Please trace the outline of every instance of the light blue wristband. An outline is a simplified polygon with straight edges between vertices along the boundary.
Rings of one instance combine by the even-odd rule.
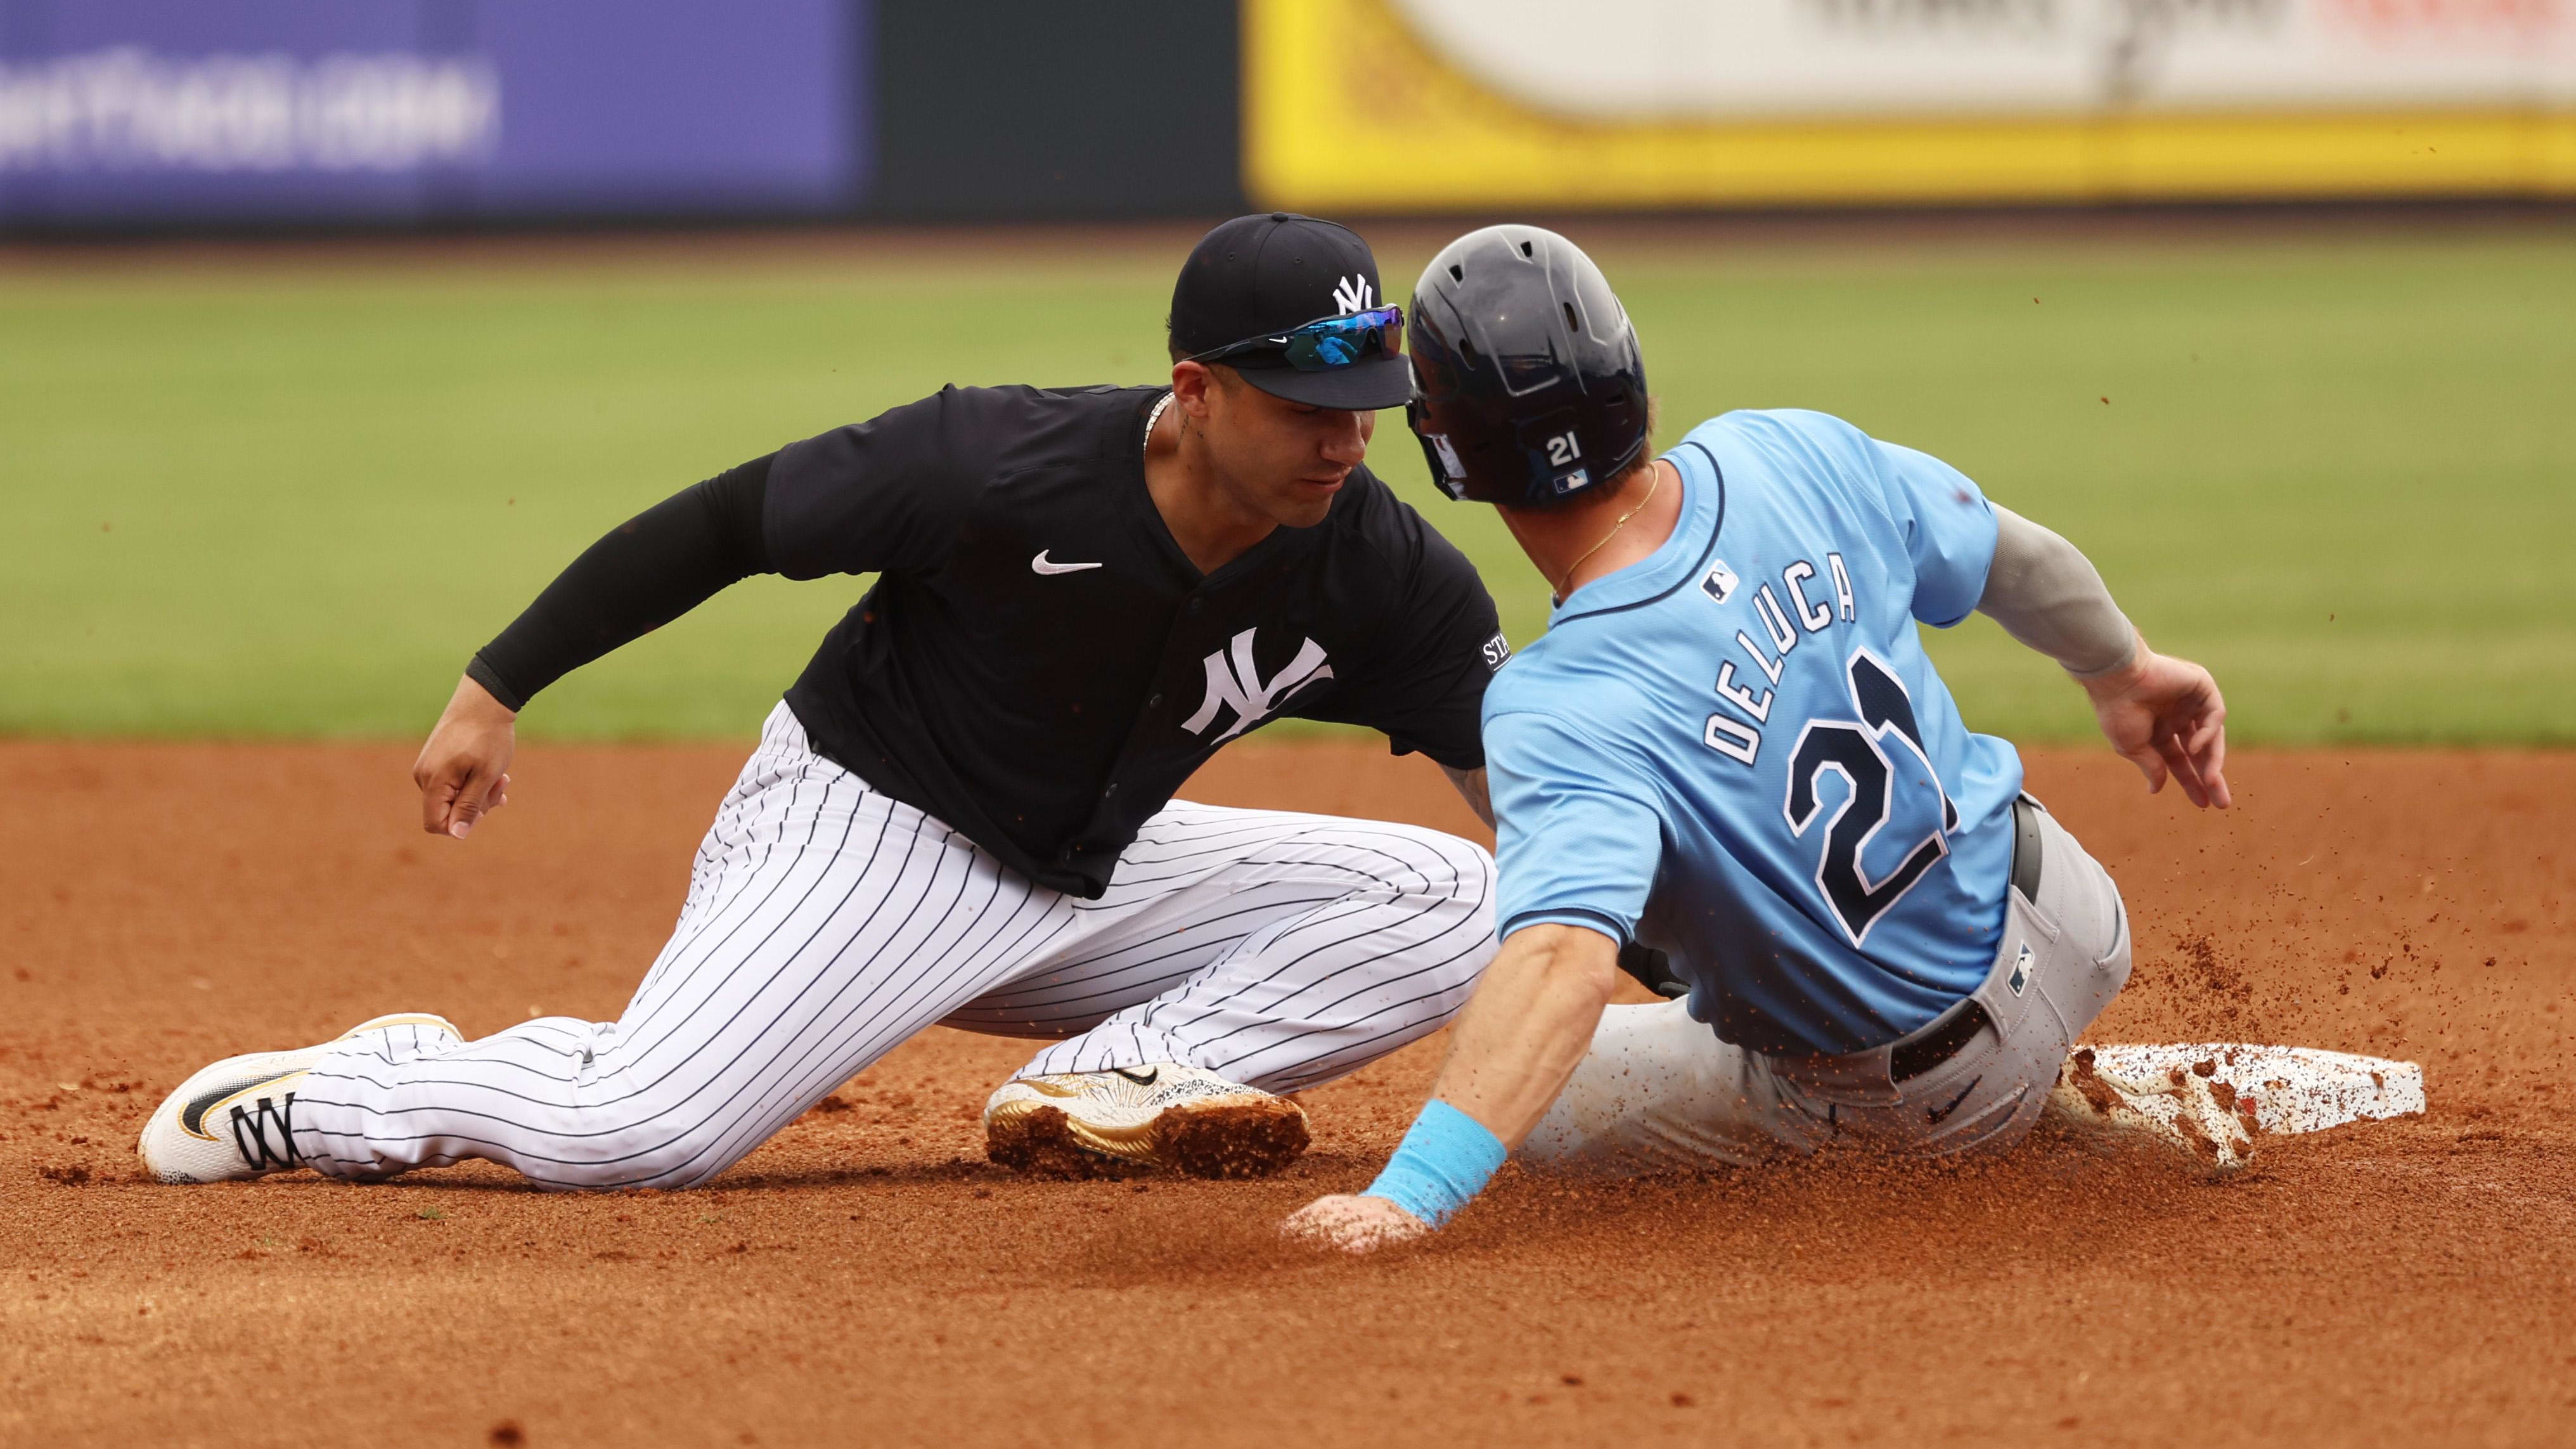
[[[1440,1228],[1481,1191],[1509,1155],[1504,1145],[1491,1131],[1452,1105],[1434,1098],[1422,1110],[1385,1168],[1363,1194],[1387,1199],[1434,1228]]]

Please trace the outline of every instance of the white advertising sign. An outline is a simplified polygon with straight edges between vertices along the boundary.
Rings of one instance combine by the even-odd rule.
[[[1391,0],[1427,46],[1490,88],[1538,111],[1594,123],[1707,122],[1795,117],[2020,116],[2070,114],[2564,107],[2576,103],[2576,0],[1580,0]]]

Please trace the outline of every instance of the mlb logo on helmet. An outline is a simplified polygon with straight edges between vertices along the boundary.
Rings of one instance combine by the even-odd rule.
[[[1445,434],[1423,434],[1424,439],[1434,451],[1440,466],[1440,480],[1445,488],[1452,480],[1463,479],[1466,470],[1453,445]]]

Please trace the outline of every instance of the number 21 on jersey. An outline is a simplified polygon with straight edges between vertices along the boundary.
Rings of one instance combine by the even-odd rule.
[[[1931,764],[1910,696],[1891,668],[1864,648],[1848,660],[1847,676],[1857,721],[1819,718],[1806,722],[1791,753],[1783,813],[1793,835],[1803,839],[1821,823],[1821,848],[1813,878],[1852,945],[1861,946],[1872,926],[1948,852],[1948,835],[1958,827],[1958,813]],[[1872,880],[1863,859],[1895,811],[1898,789],[1915,771],[1938,795],[1940,825],[1906,849],[1901,860],[1885,876]],[[1842,776],[1845,800],[1826,816],[1820,798],[1820,787],[1828,773]]]

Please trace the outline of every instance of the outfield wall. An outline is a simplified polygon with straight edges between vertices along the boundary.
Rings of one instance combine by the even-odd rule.
[[[875,149],[864,129],[866,9],[837,0],[762,0],[740,7],[650,0],[0,0],[0,217],[17,223],[415,222],[543,215],[838,213],[866,194]]]
[[[1467,210],[1498,206],[1643,210],[1743,206],[2576,195],[2576,4],[2568,0],[1584,0],[1246,0],[1247,174],[1257,200],[1324,211]]]
[[[0,227],[23,230],[220,225],[427,225],[670,218],[1096,219],[1224,214],[1247,204],[1372,213],[2244,199],[2576,196],[2576,0],[1585,0],[732,0],[0,0]]]
[[[230,225],[444,225],[524,221],[720,218],[1056,219],[1221,214],[1240,206],[1238,24],[1232,5],[1181,0],[728,0],[15,0],[0,0],[0,225],[16,229]]]

